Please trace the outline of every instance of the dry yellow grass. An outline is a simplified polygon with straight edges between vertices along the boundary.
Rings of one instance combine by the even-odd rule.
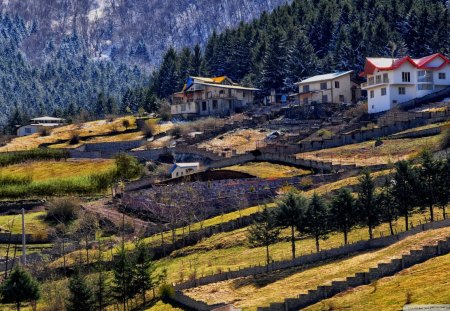
[[[412,249],[418,249],[425,245],[435,244],[438,240],[450,236],[450,228],[443,228],[420,233],[381,250],[367,252],[343,259],[324,263],[316,266],[295,268],[258,276],[236,279],[203,286],[184,291],[192,298],[210,303],[232,303],[236,306],[249,310],[254,310],[259,306],[265,306],[272,302],[281,302],[284,298],[293,297],[299,294],[306,293],[308,289],[313,289],[320,285],[328,284],[334,280],[339,280],[358,272],[365,271],[381,262],[387,262],[409,252]]]
[[[245,173],[261,178],[281,178],[298,176],[305,175],[312,172],[291,166],[276,164],[268,162],[250,162],[243,164],[222,168],[226,170],[231,170]]]
[[[109,170],[114,167],[114,160],[106,159],[69,159],[62,161],[39,161],[22,163],[0,168],[0,175],[7,176],[29,176],[36,181],[42,181],[57,178],[62,179],[67,178],[88,176],[94,173],[101,173]]]
[[[224,134],[207,141],[200,144],[199,145],[200,148],[205,148],[209,150],[217,153],[230,151],[231,150],[235,150],[239,153],[244,153],[244,152],[257,149],[257,143],[265,139],[268,133],[268,130],[248,129],[241,129]]]
[[[125,119],[129,121],[131,129],[135,127],[135,117],[124,117],[118,118],[110,122],[106,120],[100,120],[77,124],[72,124],[56,128],[54,128],[48,136],[42,136],[38,133],[29,136],[19,137],[14,139],[6,145],[0,148],[0,152],[11,151],[34,149],[45,143],[53,143],[59,140],[65,140],[70,139],[72,134],[75,132],[80,136],[92,136],[106,134],[116,131],[124,131],[125,129],[122,124]]]
[[[348,145],[340,147],[326,149],[296,154],[297,158],[312,160],[329,161],[335,164],[348,164],[367,165],[393,163],[399,160],[410,159],[416,157],[422,150],[427,149],[434,151],[438,151],[442,135],[434,135],[436,136],[411,139],[406,139],[384,140],[381,146],[375,147],[375,141],[369,141],[361,143]]]
[[[361,286],[316,304],[304,309],[309,311],[336,310],[375,310],[394,311],[401,310],[407,302],[408,295],[411,303],[416,304],[450,304],[450,269],[448,269],[450,262],[450,254],[434,258],[405,270],[393,276],[384,278],[366,286]]]
[[[27,233],[36,234],[46,234],[49,227],[47,223],[44,220],[45,212],[27,212],[25,215],[25,221],[26,229]],[[21,219],[21,215],[5,215],[0,217],[0,231],[7,231],[12,224],[12,233],[17,234],[21,233],[22,227]]]

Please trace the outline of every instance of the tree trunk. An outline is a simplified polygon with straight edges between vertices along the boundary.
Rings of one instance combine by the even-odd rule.
[[[433,204],[431,204],[429,205],[430,213],[430,219],[432,223],[434,220],[434,213]]]
[[[369,239],[372,239],[373,237],[373,230],[372,225],[369,225]]]
[[[443,218],[445,221],[446,217],[446,206],[444,205],[442,206],[443,214]]]
[[[348,234],[347,230],[344,230],[343,235],[344,233],[344,244],[347,245],[348,243]]]
[[[144,288],[142,291],[143,302],[144,308],[146,304],[146,293]]]
[[[295,259],[296,255],[295,238],[295,230],[294,226],[291,226],[291,236],[292,252],[292,258]]]
[[[21,308],[20,303],[19,301],[16,305],[17,307],[17,311],[20,311],[20,306]]]
[[[270,263],[269,248],[269,244],[266,244],[266,257],[267,265],[268,267]]]
[[[406,212],[404,216],[405,218],[405,231],[408,231],[409,229],[408,212],[407,214]]]
[[[320,251],[319,238],[316,234],[315,240],[316,246],[316,251],[319,252]]]
[[[393,227],[392,222],[392,220],[389,220],[389,226],[391,235],[394,235]]]

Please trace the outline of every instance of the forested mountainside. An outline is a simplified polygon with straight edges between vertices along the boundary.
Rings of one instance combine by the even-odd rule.
[[[18,16],[13,18],[7,15],[0,15],[0,128],[12,114],[19,114],[23,117],[10,121],[19,125],[30,116],[46,114],[62,114],[67,111],[74,115],[84,111],[88,113],[96,113],[92,104],[102,92],[112,97],[119,97],[129,88],[136,88],[144,84],[147,80],[137,67],[131,69],[124,65],[120,65],[107,61],[89,58],[84,51],[82,40],[76,35],[71,35],[63,39],[60,44],[56,44],[51,41],[45,46],[45,56],[39,64],[32,65],[22,52],[21,45],[24,41],[32,39],[35,30],[32,25],[28,25]]]
[[[0,2],[0,8],[5,13],[19,14],[26,22],[34,25],[35,31],[31,39],[23,43],[24,50],[28,59],[38,62],[45,57],[45,47],[47,42],[52,40],[59,44],[69,34],[77,33],[90,57],[106,57],[133,64],[137,63],[142,67],[150,68],[159,63],[165,51],[171,46],[177,49],[186,46],[203,45],[214,30],[221,32],[224,28],[236,26],[241,21],[247,22],[257,17],[264,11],[268,11],[291,0],[133,0],[9,0]]]
[[[407,55],[421,57],[432,53],[441,52],[448,55],[450,51],[450,19],[449,12],[450,2],[445,0],[295,0],[289,5],[283,5],[269,14],[263,13],[261,17],[248,24],[211,36],[206,45],[204,53],[200,55],[198,50],[185,49],[178,51],[168,49],[156,78],[154,88],[159,96],[165,96],[179,89],[187,75],[196,74],[212,76],[227,75],[236,81],[259,87],[266,91],[272,88],[286,92],[293,91],[295,82],[310,75],[339,70],[355,70],[355,75],[363,69],[365,56],[397,57]]]

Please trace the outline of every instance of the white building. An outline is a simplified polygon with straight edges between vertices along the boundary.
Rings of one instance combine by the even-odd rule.
[[[291,95],[291,100],[293,99],[300,104],[319,103],[355,103],[361,95],[360,85],[352,80],[352,75],[353,71],[345,71],[343,72],[338,72],[314,76],[308,78],[296,83],[299,89],[298,94]]]
[[[23,126],[19,127],[17,130],[17,136],[25,136],[40,132],[44,129],[49,129],[63,125],[64,125],[64,119],[45,116],[45,117],[34,118],[30,120],[30,124]]]
[[[361,75],[367,77],[367,82],[362,84],[362,89],[367,90],[368,96],[368,113],[376,113],[389,110],[397,105],[415,98],[418,98],[443,89],[450,85],[450,60],[440,53],[417,59],[413,59],[408,56],[396,59],[390,58],[366,58],[365,68]]]
[[[193,163],[174,163],[169,172],[170,173],[172,178],[175,178],[192,174],[199,171],[200,167],[200,163],[196,162],[191,162]]]

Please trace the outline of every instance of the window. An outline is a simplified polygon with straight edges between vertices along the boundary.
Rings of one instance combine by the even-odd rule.
[[[431,84],[418,84],[417,86],[417,90],[431,90],[433,89],[433,85]]]
[[[446,73],[442,72],[441,71],[438,75],[438,78],[442,80],[446,79]]]
[[[374,83],[374,77],[369,77],[369,81],[368,79],[369,85],[373,85]]]
[[[380,84],[381,82],[381,75],[377,75],[376,78],[376,84]]]
[[[186,104],[182,104],[181,107],[181,111],[186,111]]]
[[[328,103],[328,96],[327,95],[323,95],[322,99],[322,103]]]
[[[408,82],[412,81],[410,79],[410,72],[402,72],[402,82]]]
[[[207,103],[206,102],[202,102],[202,111],[206,111],[207,109]]]
[[[370,93],[370,98],[374,98],[374,90],[371,90]]]
[[[387,92],[386,88],[381,88],[381,96],[385,96],[387,93]]]
[[[335,88],[339,88],[340,86],[340,85],[339,81],[335,81]]]
[[[389,74],[385,73],[383,75],[383,83],[389,83],[388,75]]]
[[[218,103],[217,100],[213,100],[213,105],[212,107],[215,111],[218,107]]]
[[[320,89],[323,90],[327,89],[327,84],[325,81],[324,83],[320,83]]]
[[[433,82],[433,72],[429,71],[418,71],[417,81],[420,82]]]
[[[339,95],[339,100],[341,103],[345,102],[345,98],[344,95]]]
[[[306,93],[310,91],[310,86],[308,85],[304,85],[303,88],[303,92]]]
[[[309,100],[308,98],[304,98],[303,101],[303,102],[306,106],[307,104],[308,106]]]
[[[405,95],[406,91],[405,87],[399,87],[398,90],[398,94],[401,95]]]
[[[31,128],[27,128],[29,127],[25,128],[25,133],[27,134],[31,134]]]
[[[243,94],[243,98],[247,97],[246,96],[246,92],[244,90]]]

